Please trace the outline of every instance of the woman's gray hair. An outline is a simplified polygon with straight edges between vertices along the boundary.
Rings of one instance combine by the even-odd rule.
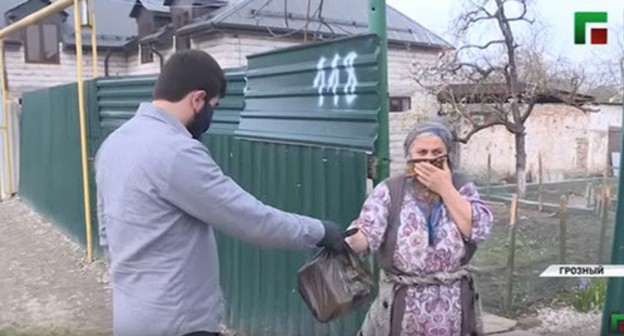
[[[420,121],[416,123],[408,134],[405,140],[404,145],[405,156],[408,157],[411,146],[415,139],[421,135],[427,133],[433,134],[439,137],[444,143],[447,149],[449,157],[449,162],[452,160],[455,148],[453,134],[450,128],[443,120],[428,120],[426,121]]]

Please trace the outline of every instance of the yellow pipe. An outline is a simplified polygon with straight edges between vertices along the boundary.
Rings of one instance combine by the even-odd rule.
[[[88,0],[89,10],[90,23],[91,39],[92,52],[93,72],[93,78],[98,78],[98,64],[97,41],[96,29],[95,6],[95,0]]]
[[[83,52],[81,19],[80,0],[74,0],[74,20],[76,59],[76,71],[78,94],[79,116],[82,173],[83,191],[85,218],[87,257],[88,262],[92,262],[92,243],[91,220],[91,212],[90,195],[87,154],[85,112],[83,72]]]
[[[11,163],[11,157],[9,139],[9,132],[10,126],[8,110],[8,98],[6,78],[5,74],[6,70],[4,47],[4,40],[0,38],[0,88],[2,91],[3,126],[2,127],[4,142],[6,177],[7,194],[9,199],[13,194]]]
[[[74,0],[58,0],[23,18],[18,21],[0,29],[0,39],[4,39],[11,34],[18,31],[47,17],[53,14],[60,12],[65,9],[71,6],[74,2]]]
[[[10,197],[13,193],[10,153],[10,147],[8,142],[10,126],[8,119],[8,89],[5,76],[6,69],[3,40],[10,35],[51,15],[60,12],[69,7],[73,4],[74,0],[58,0],[42,9],[30,14],[16,22],[0,29],[0,42],[3,46],[0,46],[0,64],[1,74],[0,84],[2,91],[2,105],[5,125],[0,128],[4,134],[6,162],[6,168],[8,177],[7,182],[7,191]]]
[[[4,74],[4,67],[5,69],[4,60],[4,40],[0,39],[0,74]],[[0,90],[2,90],[2,109],[4,110],[5,103],[7,100],[4,95],[6,84],[5,78],[3,75],[1,80],[0,78]],[[0,128],[4,133],[8,132],[6,126],[0,124]],[[2,199],[2,180],[0,177],[0,202]],[[3,124],[8,125],[6,121],[6,117],[4,117],[5,122]],[[5,136],[5,143],[7,138],[9,136]],[[9,193],[9,197],[11,197],[10,195]],[[5,149],[6,152],[6,146]]]

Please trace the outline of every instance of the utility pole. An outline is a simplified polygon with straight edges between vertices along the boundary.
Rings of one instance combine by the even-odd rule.
[[[377,164],[374,185],[378,184],[390,175],[389,134],[389,111],[387,53],[386,0],[368,0],[369,22],[369,30],[377,35],[380,41],[380,50],[378,62],[380,78],[379,77],[380,97],[380,107],[378,117],[379,130],[375,145],[375,154],[377,158]]]
[[[624,167],[624,153],[620,154],[620,163],[618,171],[618,186],[616,216],[611,257],[610,264],[615,264],[620,265],[624,264],[624,181],[622,178],[622,167]],[[624,313],[624,278],[620,277],[618,278],[609,278],[605,304],[603,310],[602,325],[601,336],[613,335],[609,332],[611,328],[610,313]],[[621,74],[620,85],[624,85],[624,54],[620,59]],[[624,137],[622,140],[622,148],[624,148]]]

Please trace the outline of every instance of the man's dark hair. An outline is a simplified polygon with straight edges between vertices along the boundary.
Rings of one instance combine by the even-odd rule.
[[[207,94],[207,100],[217,96],[222,97],[225,95],[226,87],[226,82],[224,72],[214,58],[204,51],[198,50],[184,50],[175,53],[166,61],[156,82],[153,93],[153,99],[158,100],[164,100],[172,102],[178,102],[191,92],[197,90],[204,90]]]

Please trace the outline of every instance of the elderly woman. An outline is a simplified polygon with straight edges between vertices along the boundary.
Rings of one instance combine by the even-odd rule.
[[[434,335],[444,336],[477,335],[481,333],[478,296],[467,263],[476,248],[476,244],[484,240],[492,224],[492,214],[480,199],[475,184],[462,182],[458,174],[453,174],[453,166],[449,159],[452,155],[452,133],[442,123],[424,122],[416,125],[406,138],[404,148],[408,161],[406,174],[385,181],[377,186],[365,201],[359,217],[351,226],[359,228],[356,234],[347,238],[347,242],[356,252],[364,254],[371,252],[378,253],[381,269],[378,298],[372,304],[359,334],[363,336]]]

